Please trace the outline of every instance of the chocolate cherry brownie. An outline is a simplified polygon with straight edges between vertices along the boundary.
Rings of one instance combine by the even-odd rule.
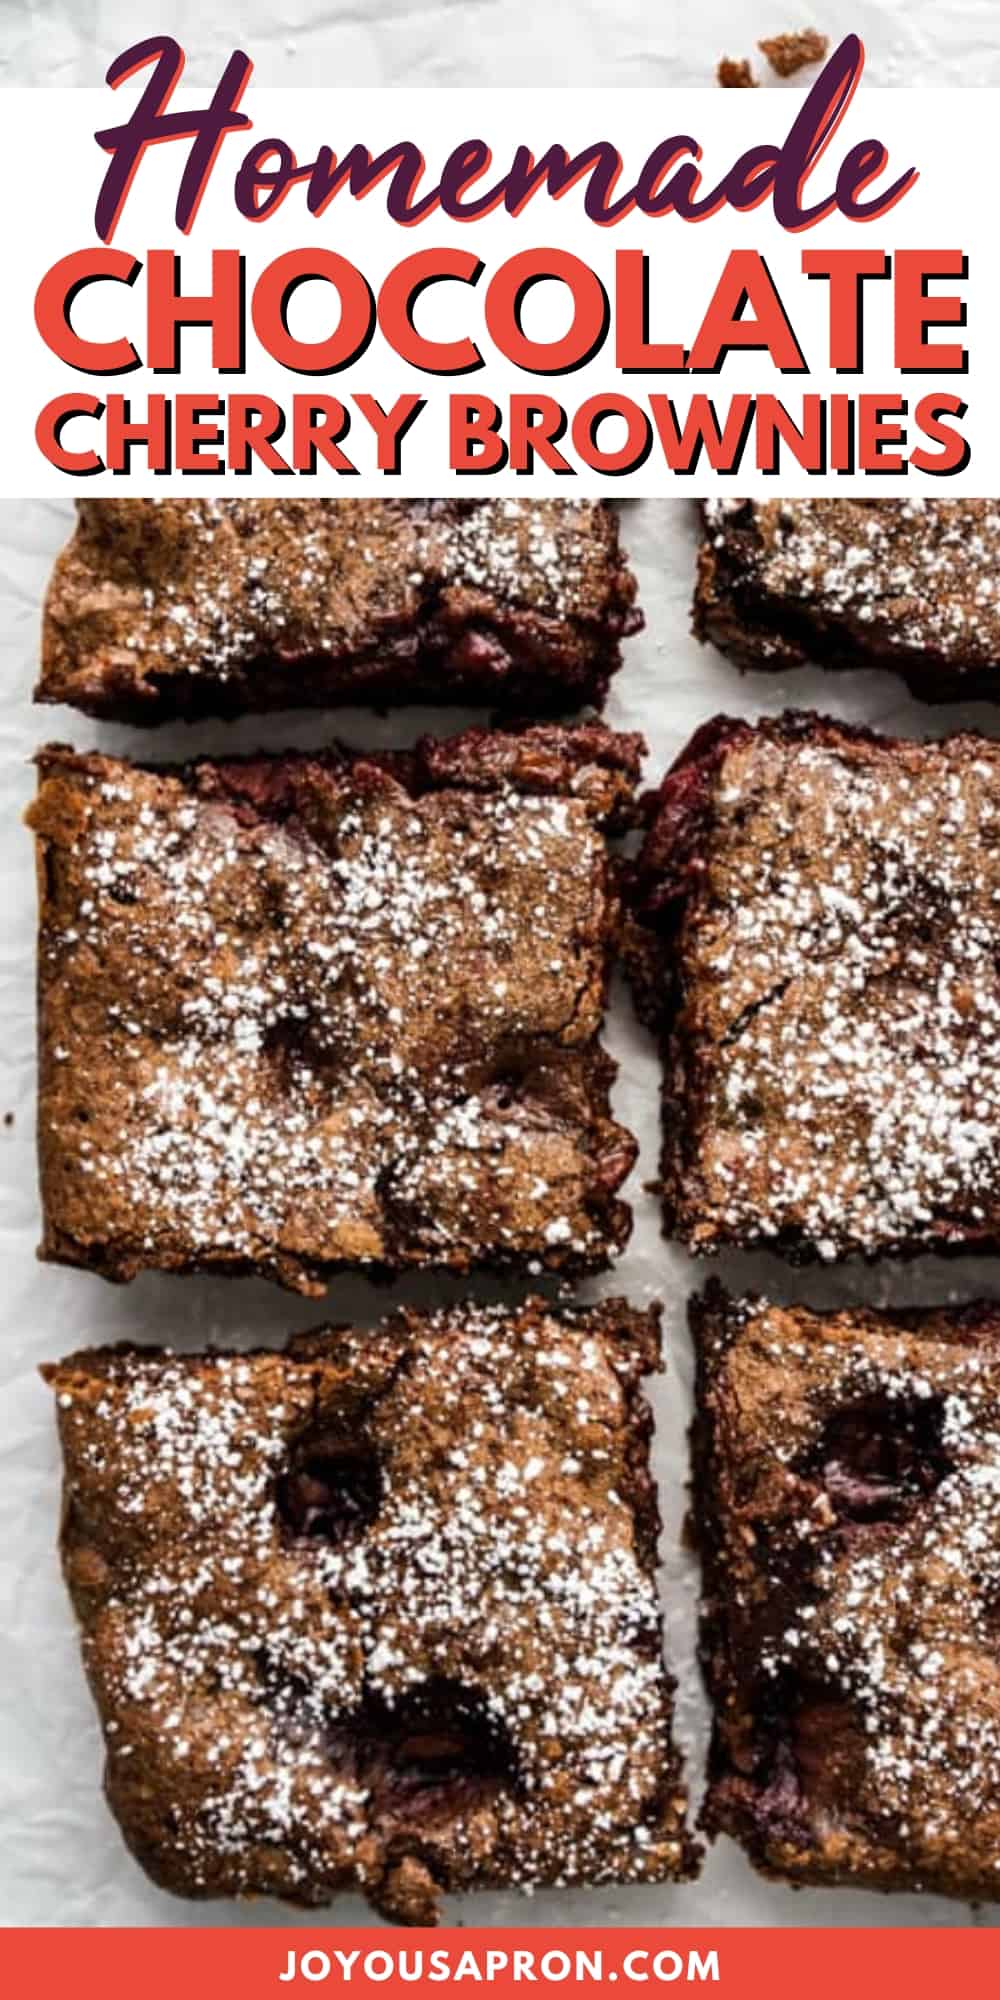
[[[40,791],[28,817],[37,837],[41,893],[39,1126],[45,1257],[127,1280],[144,1268],[258,1273],[315,1293],[338,1267],[364,1265],[389,1273],[415,1265],[576,1271],[604,1267],[629,1234],[630,1212],[615,1196],[634,1159],[634,1141],[609,1115],[610,1062],[599,1042],[616,908],[603,827],[628,819],[641,745],[597,726],[540,726],[517,733],[478,731],[380,757],[346,751],[152,768],[53,747],[40,753]]]
[[[484,702],[532,714],[600,702],[620,661],[620,639],[642,625],[634,604],[636,584],[619,544],[617,517],[604,502],[520,500],[125,500],[80,501],[77,531],[57,560],[46,603],[38,700],[68,703],[95,716],[136,722],[350,702]]]
[[[664,1184],[666,1227],[696,1252],[767,1246],[803,1258],[992,1247],[1000,1243],[1000,745],[968,733],[932,743],[889,739],[809,714],[756,724],[719,718],[699,731],[650,802],[651,823],[633,881],[629,949],[640,1010],[664,1037]]]
[[[743,667],[787,671],[812,660],[826,667],[884,667],[902,674],[914,695],[929,701],[1000,696],[1000,504],[996,501],[811,499],[774,501],[716,500],[705,503],[693,628]]]
[[[970,1899],[1000,1895],[1000,1308],[993,1304],[892,1314],[856,1308],[825,1315],[755,1299],[732,1300],[714,1285],[691,1308],[698,1355],[697,1415],[694,1432],[695,1512],[704,1568],[703,1663],[715,1717],[704,1825],[737,1838],[760,1870],[795,1882],[934,1891]]]
[[[386,1914],[409,1923],[435,1922],[442,1889],[660,1881],[694,1872],[698,1851],[685,1830],[685,1797],[671,1734],[671,1683],[663,1669],[655,1567],[659,1515],[647,1457],[651,1423],[639,1378],[659,1364],[658,1311],[633,1312],[621,1300],[560,1312],[536,1298],[515,1309],[461,1307],[427,1317],[403,1312],[372,1333],[337,1329],[294,1339],[284,1352],[183,1355],[128,1347],[83,1352],[43,1371],[55,1391],[65,1463],[64,1566],[106,1740],[106,1794],[134,1855],[163,1887],[194,1897],[270,1893],[308,1905],[357,1886]]]

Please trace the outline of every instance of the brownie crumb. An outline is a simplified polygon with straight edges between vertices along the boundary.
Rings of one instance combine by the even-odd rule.
[[[781,78],[790,78],[802,68],[825,60],[829,48],[829,38],[814,29],[804,29],[762,39],[757,44],[773,71]]]
[[[719,62],[717,68],[717,81],[719,86],[725,88],[735,88],[756,87],[756,80],[752,73],[749,61],[745,58],[737,59],[723,57]]]

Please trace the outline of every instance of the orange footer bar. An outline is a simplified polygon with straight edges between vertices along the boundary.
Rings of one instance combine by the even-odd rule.
[[[530,1929],[354,1930],[319,1928],[11,1930],[0,1933],[0,1973],[11,2000],[58,1994],[61,2000],[154,2000],[281,2000],[281,1994],[379,1993],[393,1999],[434,1988],[488,1989],[501,1996],[549,1987],[575,1996],[620,1987],[626,1993],[669,1988],[720,1991],[749,2000],[882,2000],[895,1989],[916,2000],[959,1989],[964,2000],[996,1990],[1000,1968],[1000,1931],[966,1928],[916,1929]]]

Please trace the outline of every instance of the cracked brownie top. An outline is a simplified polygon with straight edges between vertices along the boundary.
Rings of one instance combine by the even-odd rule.
[[[593,727],[481,733],[378,758],[340,751],[158,769],[53,748],[40,754],[40,790],[29,819],[37,835],[41,885],[39,1126],[46,1255],[126,1279],[145,1267],[262,1272],[308,1291],[341,1265],[601,1267],[628,1234],[629,1212],[615,1195],[634,1158],[633,1140],[608,1115],[610,1064],[599,1043],[615,909],[602,826],[628,819],[640,742]]]
[[[705,1824],[739,1838],[759,1867],[798,1881],[937,1890],[971,1899],[1000,1893],[1000,1312],[993,1304],[886,1315],[859,1308],[823,1315],[758,1299],[732,1300],[715,1285],[691,1309],[700,1363],[695,1433],[696,1503],[705,1574],[703,1657],[716,1716]]]
[[[426,1317],[402,1313],[371,1333],[339,1330],[296,1339],[283,1353],[181,1355],[128,1348],[80,1353],[44,1371],[55,1392],[66,1468],[64,1562],[106,1740],[108,1799],[136,1856],[162,1885],[190,1896],[269,1892],[309,1904],[356,1885],[392,1917],[434,1922],[440,1888],[660,1880],[693,1867],[661,1649],[654,1569],[658,1516],[648,1465],[649,1414],[638,1380],[659,1362],[658,1318],[615,1301],[561,1313],[534,1299],[513,1311],[466,1307]]]
[[[70,703],[94,715],[145,723],[181,716],[365,701],[484,701],[529,713],[601,701],[620,659],[619,638],[640,626],[633,577],[619,546],[617,518],[603,502],[514,500],[101,500],[80,502],[77,532],[57,560],[46,603],[38,700]]]
[[[640,1006],[666,1035],[664,1184],[669,1226],[695,1250],[753,1244],[823,1256],[995,1244],[1000,1232],[1000,746],[970,734],[933,743],[899,742],[805,714],[756,725],[720,720],[701,731],[663,782],[634,882],[635,927],[631,951]]]
[[[776,501],[717,500],[704,503],[705,528],[694,608],[694,628],[745,667],[788,670],[812,658],[831,667],[884,666],[902,673],[915,694],[929,700],[997,696],[1000,684],[1000,503],[993,501],[815,499]]]

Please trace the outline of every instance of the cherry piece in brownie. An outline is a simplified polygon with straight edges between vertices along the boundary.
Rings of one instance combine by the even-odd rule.
[[[664,1192],[667,1229],[696,1251],[770,1246],[795,1258],[986,1247],[1000,1243],[1000,745],[968,733],[928,743],[888,739],[809,714],[751,724],[722,718],[700,730],[650,803],[650,827],[633,882],[629,948],[638,1002],[664,1040]]]
[[[58,559],[46,600],[38,700],[67,703],[96,716],[133,722],[356,702],[481,702],[531,715],[601,702],[620,661],[620,639],[642,626],[614,512],[604,502],[522,500],[125,500],[81,501],[77,531]]]
[[[695,1514],[704,1570],[703,1663],[715,1718],[704,1826],[736,1837],[762,1872],[805,1884],[936,1891],[972,1900],[1000,1894],[1000,1308],[992,1304],[894,1314],[859,1308],[822,1314],[757,1299],[731,1300],[714,1284],[691,1307],[698,1358],[697,1413],[694,1432]]]
[[[104,1728],[107,1798],[137,1859],[164,1888],[196,1897],[269,1893],[309,1905],[356,1886],[388,1915],[410,1923],[436,1922],[440,1891],[553,1884],[658,1882],[693,1872],[696,1860],[671,1728],[671,1683],[663,1667],[655,1569],[658,1514],[647,1454],[652,1420],[639,1381],[659,1363],[658,1312],[633,1312],[621,1300],[559,1312],[536,1298],[515,1309],[461,1307],[427,1317],[403,1312],[374,1331],[333,1330],[294,1339],[284,1352],[193,1355],[127,1347],[82,1352],[44,1371],[55,1393],[65,1462],[64,1571],[83,1630],[84,1661]]]
[[[786,672],[811,660],[830,668],[884,667],[902,675],[916,697],[932,701],[1000,697],[1000,502],[993,500],[893,500],[811,499],[775,501],[707,501],[694,607],[694,632],[717,645],[741,667]]]
[[[616,909],[604,828],[628,820],[641,743],[594,726],[540,726],[518,733],[479,731],[379,758],[346,751],[156,769],[53,747],[40,755],[40,792],[28,818],[37,836],[41,892],[39,1133],[46,1258],[127,1280],[144,1268],[258,1273],[310,1292],[348,1264],[390,1273],[414,1265],[575,1271],[603,1267],[627,1238],[631,1215],[616,1193],[632,1164],[635,1144],[608,1112],[613,1065],[599,1043]]]

